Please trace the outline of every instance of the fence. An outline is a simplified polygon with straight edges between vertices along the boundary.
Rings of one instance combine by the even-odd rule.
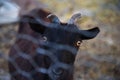
[[[113,56],[104,55],[92,55],[87,52],[81,52],[79,51],[76,59],[75,66],[76,66],[75,73],[75,79],[78,80],[78,79],[80,80],[84,79],[91,80],[118,80],[120,79],[119,75],[120,71],[120,62],[119,58],[113,58]],[[18,38],[29,40],[34,43],[37,44],[35,43],[39,44],[38,40],[29,35],[17,34],[18,24],[10,25],[12,24],[6,24],[8,25],[4,25],[0,26],[0,80],[10,80],[10,75],[14,75],[13,74],[9,74],[8,69],[8,63],[6,62],[11,61],[17,68],[18,72],[24,74],[22,75],[26,76],[31,79],[30,74],[32,74],[32,72],[30,73],[26,73],[19,69],[19,66],[18,68],[15,62],[14,64],[14,59],[8,57],[8,53],[11,47],[14,43],[17,37]],[[16,44],[15,48],[19,51],[17,52],[21,53],[17,56],[22,56],[23,58],[28,59],[31,63],[31,64],[37,68],[37,66],[34,61],[31,60],[29,55],[25,55],[24,53],[19,50],[19,46],[18,48]],[[42,54],[46,55],[51,58],[50,59],[56,63],[57,62],[59,62],[50,52],[45,50],[41,48],[38,48],[38,52],[39,54],[39,50],[43,52]],[[52,47],[56,48],[56,46],[60,49],[67,49],[73,51],[71,47],[63,45],[56,44],[52,44]],[[44,73],[50,74],[50,68],[49,70],[42,68],[37,71]],[[59,63],[60,66],[64,68],[69,67],[68,65],[61,63]],[[45,54],[45,52],[49,53],[51,54]],[[54,66],[58,66],[57,64]],[[53,68],[55,67],[53,66],[52,66]],[[83,44],[82,46],[84,46]],[[16,55],[15,57],[17,57]],[[100,69],[101,68],[103,69]]]

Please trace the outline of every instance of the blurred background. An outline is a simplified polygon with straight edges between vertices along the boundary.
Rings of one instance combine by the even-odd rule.
[[[19,0],[11,0],[19,5],[21,9],[21,14],[19,15],[23,15],[25,14],[31,10],[36,7],[39,7],[49,11],[55,14],[59,17],[62,22],[67,22],[74,13],[79,12],[83,15],[82,16],[77,22],[77,25],[79,25],[79,28],[82,29],[87,29],[92,28],[97,26],[99,27],[101,32],[99,34],[97,37],[91,40],[87,41],[83,41],[83,42],[79,50],[78,54],[76,58],[75,64],[74,79],[77,80],[120,80],[120,35],[120,21],[120,0],[36,0],[25,0],[22,2]],[[0,53],[1,53],[7,56],[10,48],[13,43],[14,43],[15,39],[16,32],[18,28],[18,24],[10,25],[9,23],[9,27],[6,25],[0,26]],[[8,68],[7,67],[7,62],[0,54],[0,80],[9,80]],[[24,6],[20,6],[23,5],[24,3]]]

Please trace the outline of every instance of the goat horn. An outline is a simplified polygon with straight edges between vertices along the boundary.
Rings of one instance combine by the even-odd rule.
[[[60,22],[59,18],[55,15],[54,14],[50,14],[46,17],[49,19],[54,23],[60,23]]]
[[[81,17],[81,13],[77,13],[73,15],[68,22],[68,24],[74,24],[75,23],[77,19]]]

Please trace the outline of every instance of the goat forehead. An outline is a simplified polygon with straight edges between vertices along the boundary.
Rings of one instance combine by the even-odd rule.
[[[60,29],[56,30],[47,31],[45,35],[46,35],[46,37],[50,38],[48,39],[61,40],[74,39],[76,39],[78,35],[79,34],[77,34],[70,32],[62,30],[58,30]]]
[[[60,36],[64,36],[62,37],[66,36],[67,38],[67,36],[71,37],[69,36],[73,37],[78,34],[76,33],[80,31],[79,30],[76,26],[71,26],[67,25],[69,26],[66,25],[62,26],[64,25],[60,26],[62,25],[58,26],[57,28],[55,28],[51,29],[53,28],[46,30],[45,34],[49,35],[57,35],[54,37]],[[49,34],[47,34],[47,33],[48,33]]]

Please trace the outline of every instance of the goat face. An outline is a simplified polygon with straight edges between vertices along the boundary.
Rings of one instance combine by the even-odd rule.
[[[73,62],[74,64],[76,54],[79,48],[80,44],[83,41],[81,40],[86,40],[94,38],[99,32],[99,28],[96,27],[88,30],[79,30],[77,25],[75,23],[76,18],[80,17],[80,15],[79,13],[72,16],[68,23],[64,23],[60,22],[60,21],[56,15],[50,14],[47,17],[46,15],[46,19],[48,19],[48,22],[44,21],[44,20],[37,16],[25,16],[25,19],[27,19],[32,30],[41,34],[42,34],[44,40],[41,44],[40,42],[41,47],[37,50],[38,55],[37,53],[36,55],[38,56],[34,59],[38,59],[36,61],[39,66],[39,60],[41,60],[36,58],[42,54],[42,55],[46,55],[45,59],[44,60],[47,66],[45,67],[48,68],[48,72],[49,76],[52,80],[72,80],[72,74],[73,74],[72,70]],[[40,14],[35,14],[33,11],[34,15],[38,15]]]

